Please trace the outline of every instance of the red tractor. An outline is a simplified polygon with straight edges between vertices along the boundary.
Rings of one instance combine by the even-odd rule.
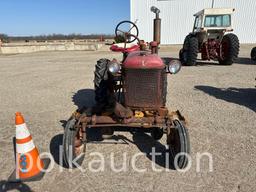
[[[78,164],[82,164],[85,154],[87,139],[87,131],[90,129],[100,129],[102,134],[102,139],[112,136],[115,131],[127,131],[135,134],[138,132],[150,133],[153,139],[158,140],[162,138],[163,134],[167,134],[167,149],[170,154],[170,162],[176,162],[177,168],[182,169],[186,167],[189,157],[186,155],[190,153],[190,146],[188,132],[185,126],[185,120],[182,116],[179,111],[171,112],[166,108],[167,84],[167,75],[179,72],[181,65],[180,60],[172,60],[166,64],[157,54],[160,42],[160,28],[161,20],[159,17],[160,10],[153,6],[150,10],[156,14],[154,21],[154,40],[150,44],[149,51],[146,44],[138,38],[138,28],[133,22],[122,22],[116,27],[116,36],[123,36],[124,43],[112,45],[111,50],[123,53],[123,60],[119,63],[115,58],[111,61],[107,59],[100,59],[97,63],[95,69],[95,77],[94,81],[95,87],[95,97],[96,103],[94,107],[78,109],[71,117],[66,124],[63,141],[64,149],[64,161],[68,167],[72,168],[77,166],[73,162],[74,158]],[[127,30],[122,29],[122,26],[127,24],[131,28]],[[134,45],[129,44],[135,41],[139,43]]]
[[[218,60],[220,64],[225,65],[231,65],[235,60],[238,56],[239,52],[239,39],[235,34],[229,32],[234,31],[233,30],[231,24],[231,16],[235,9],[225,8],[208,8],[210,9],[205,9],[195,14],[195,20],[193,30],[189,35],[187,35],[184,41],[183,47],[180,51],[179,56],[182,64],[191,66],[196,64],[198,53],[201,53],[201,60]],[[230,33],[225,34],[226,32]]]

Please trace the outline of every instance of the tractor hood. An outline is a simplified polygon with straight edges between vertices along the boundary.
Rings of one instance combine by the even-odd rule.
[[[141,69],[164,69],[165,67],[165,65],[160,57],[156,54],[151,54],[150,52],[144,51],[140,51],[136,52],[133,52],[128,55],[123,64],[124,68]]]

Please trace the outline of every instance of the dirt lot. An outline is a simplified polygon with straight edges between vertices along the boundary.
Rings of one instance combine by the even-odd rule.
[[[129,162],[128,170],[116,173],[111,170],[109,162],[110,153],[114,153],[117,168],[123,160],[123,152],[127,152],[127,161],[137,152],[149,153],[153,146],[160,150],[162,146],[159,142],[155,142],[147,135],[133,136],[127,133],[120,133],[132,141],[127,144],[105,144],[91,143],[87,145],[86,159],[83,164],[84,173],[77,169],[71,172],[59,165],[58,152],[58,146],[62,144],[63,125],[73,111],[79,106],[86,104],[92,104],[93,92],[93,77],[94,65],[97,59],[104,57],[110,58],[115,57],[120,59],[120,55],[106,51],[90,52],[47,52],[19,55],[0,56],[0,143],[0,186],[4,184],[14,167],[12,139],[15,134],[14,115],[15,111],[21,111],[25,117],[34,141],[41,152],[50,152],[55,160],[53,170],[45,175],[42,181],[18,185],[4,185],[9,188],[23,188],[23,191],[68,191],[110,191],[187,191],[215,191],[242,192],[256,191],[256,95],[255,81],[256,73],[256,65],[249,60],[249,52],[253,45],[241,46],[240,59],[231,66],[220,66],[213,63],[204,63],[200,62],[198,66],[192,67],[183,67],[181,72],[174,76],[169,76],[168,107],[173,110],[179,109],[187,118],[189,122],[189,130],[192,152],[192,168],[183,174],[173,170],[165,170],[163,165],[164,157],[157,158],[156,166],[162,172],[154,172],[151,167],[151,160],[149,155],[139,156],[136,165],[140,168],[147,168],[147,172],[139,173],[133,170]],[[99,152],[103,154],[105,159],[105,171],[96,173],[89,172],[89,164],[95,157],[89,154]],[[207,159],[202,160],[201,170],[196,172],[196,154],[205,152],[212,154],[213,160],[213,171],[209,173]],[[161,49],[161,56],[168,56],[177,57],[178,47],[171,48],[165,47]],[[165,136],[160,142],[165,145]]]

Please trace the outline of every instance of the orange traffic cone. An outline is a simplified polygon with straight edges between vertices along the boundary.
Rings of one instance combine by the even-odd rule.
[[[37,149],[34,144],[23,117],[19,111],[18,113],[17,111],[15,120],[16,126],[16,159],[16,169],[9,178],[9,181],[13,182],[26,181],[34,181],[39,180],[43,177],[44,173],[45,172],[41,170],[45,170],[49,167],[50,159],[40,159],[38,150]]]

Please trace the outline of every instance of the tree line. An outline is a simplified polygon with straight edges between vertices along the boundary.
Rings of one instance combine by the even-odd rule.
[[[88,35],[78,34],[67,34],[69,35],[59,34],[42,35],[32,36],[9,36],[5,34],[0,34],[0,39],[4,42],[19,41],[39,41],[58,40],[65,40],[84,39],[112,39],[116,36],[113,35],[107,34],[92,34]]]

